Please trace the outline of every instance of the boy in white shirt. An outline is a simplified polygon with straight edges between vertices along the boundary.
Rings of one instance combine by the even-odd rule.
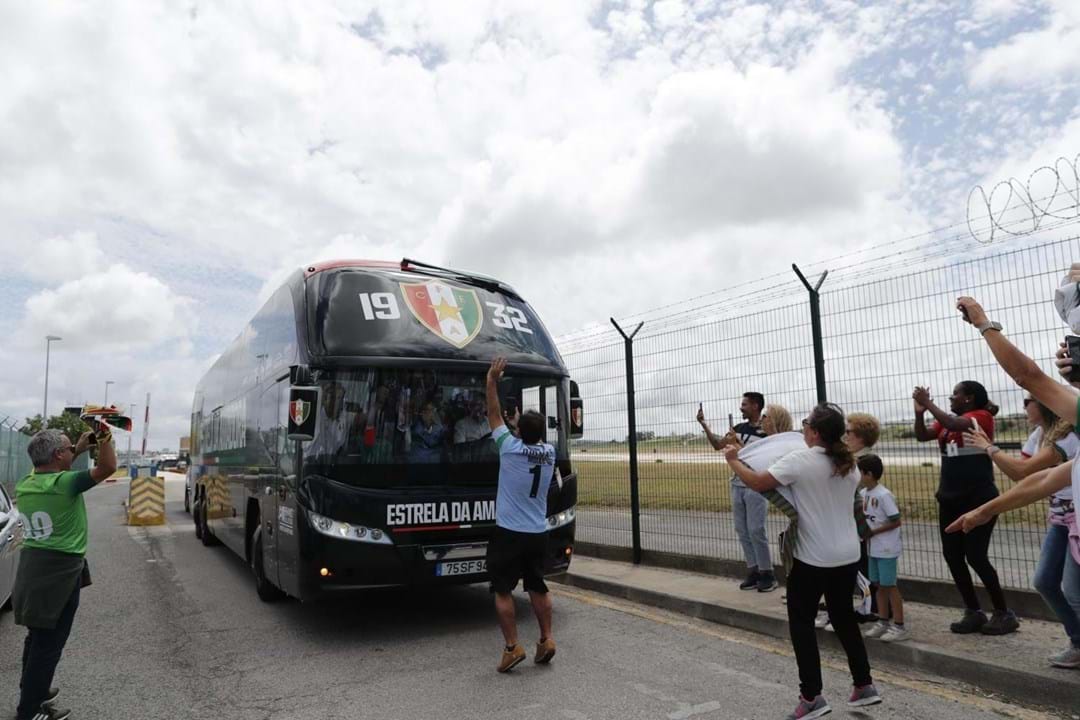
[[[862,496],[864,512],[870,530],[869,549],[869,580],[878,583],[877,598],[879,616],[883,619],[864,632],[866,637],[880,639],[885,642],[897,642],[907,640],[911,634],[904,625],[903,602],[897,584],[897,566],[902,547],[900,511],[893,495],[880,481],[883,475],[883,464],[880,458],[873,454],[867,454],[858,459],[857,466],[861,474],[863,489],[859,492]],[[891,616],[893,620],[891,624],[885,619]]]

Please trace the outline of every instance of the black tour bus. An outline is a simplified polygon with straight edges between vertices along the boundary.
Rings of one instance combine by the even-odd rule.
[[[495,521],[498,456],[484,412],[486,370],[495,355],[507,356],[508,368],[498,390],[504,410],[534,408],[547,417],[547,439],[557,450],[557,473],[548,498],[549,548],[546,570],[553,574],[567,569],[573,551],[576,483],[568,451],[569,439],[581,435],[581,401],[553,341],[529,305],[509,286],[490,278],[405,260],[400,263],[357,261],[326,262],[298,270],[277,290],[197,385],[192,409],[190,482],[196,535],[208,546],[221,542],[251,565],[259,597],[269,600],[284,594],[303,600],[327,591],[390,586],[486,582],[485,547]],[[294,439],[306,420],[311,440]]]

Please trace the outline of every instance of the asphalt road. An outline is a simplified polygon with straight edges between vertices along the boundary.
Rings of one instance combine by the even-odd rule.
[[[96,488],[88,496],[94,585],[84,591],[75,629],[57,675],[64,705],[79,719],[236,718],[242,720],[469,718],[650,719],[783,718],[793,707],[796,683],[794,661],[784,643],[555,585],[557,656],[549,668],[524,664],[508,677],[493,672],[501,645],[486,587],[468,587],[436,592],[409,590],[375,592],[312,603],[263,604],[256,598],[247,568],[225,548],[204,549],[196,540],[172,482],[166,527],[141,530],[124,526],[121,504],[127,483]],[[836,717],[955,720],[1050,717],[971,694],[954,684],[876,669],[886,704],[856,712],[843,705],[849,680],[840,659],[827,657],[826,687]],[[0,621],[0,717],[13,717],[23,631],[7,612]],[[523,640],[536,641],[535,625],[523,621]],[[526,617],[524,596],[519,599],[519,615]]]

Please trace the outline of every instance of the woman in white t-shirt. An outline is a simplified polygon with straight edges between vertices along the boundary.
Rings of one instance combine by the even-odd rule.
[[[860,557],[860,543],[851,502],[860,479],[854,457],[844,441],[845,418],[841,409],[832,403],[817,406],[803,422],[803,435],[808,449],[791,452],[765,471],[757,472],[738,459],[737,448],[725,449],[725,456],[733,471],[752,489],[762,492],[785,486],[793,496],[798,512],[800,526],[793,567],[787,578],[787,604],[790,634],[799,669],[800,701],[792,718],[817,718],[831,711],[822,694],[821,665],[814,622],[819,601],[824,596],[831,622],[847,655],[855,687],[847,704],[857,706],[880,703],[882,699],[873,685],[865,646],[858,626],[851,599]]]
[[[1069,556],[1069,531],[1067,521],[1069,514],[1075,512],[1071,483],[1050,496],[1047,533],[1043,543],[1033,585],[1061,622],[1070,641],[1070,647],[1049,657],[1051,665],[1068,668],[1080,666],[1080,585],[1074,578],[1078,570]],[[1024,402],[1028,421],[1035,426],[1024,445],[1020,457],[1011,456],[999,449],[981,432],[965,433],[965,445],[984,449],[991,457],[996,466],[1013,480],[1019,482],[1033,473],[1059,465],[1080,454],[1080,440],[1068,421],[1061,420],[1047,407],[1029,396]]]

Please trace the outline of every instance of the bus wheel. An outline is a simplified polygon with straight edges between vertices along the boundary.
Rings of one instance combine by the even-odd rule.
[[[253,533],[251,542],[252,552],[251,566],[255,580],[256,593],[263,602],[274,602],[284,597],[282,591],[272,584],[265,574],[265,569],[261,528],[258,524]]]
[[[201,501],[196,501],[193,505],[191,513],[193,520],[195,535],[197,539],[201,540],[203,533],[201,521]]]

